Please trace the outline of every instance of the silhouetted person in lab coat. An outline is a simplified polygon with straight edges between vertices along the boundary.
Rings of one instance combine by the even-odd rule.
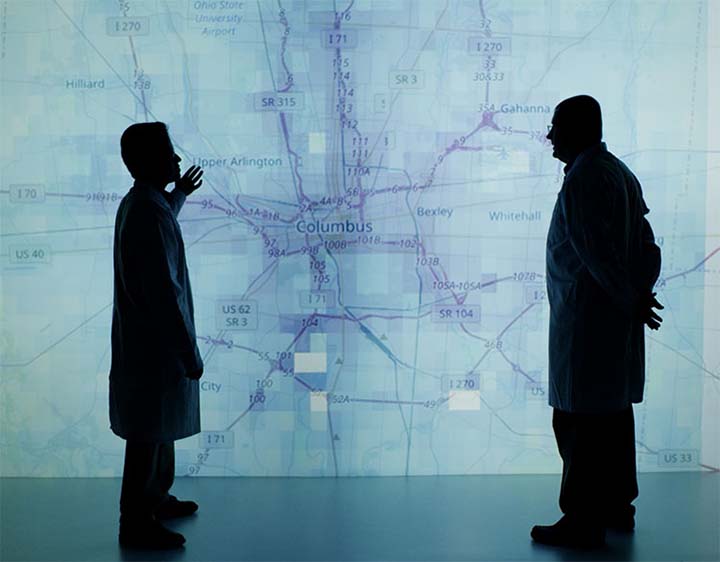
[[[630,532],[634,529],[634,500],[638,495],[633,411],[632,404],[642,402],[644,382],[644,324],[656,330],[662,320],[652,308],[663,309],[652,290],[660,271],[660,249],[654,242],[653,230],[644,216],[648,212],[637,177],[617,158],[608,151],[602,139],[602,123],[599,103],[589,96],[575,96],[557,104],[547,138],[553,143],[553,156],[565,163],[565,177],[555,205],[548,233],[546,255],[547,287],[550,310],[549,343],[549,402],[553,409],[553,426],[563,466],[559,505],[564,515],[554,526],[534,526],[530,535],[538,542],[555,545],[592,547],[603,546],[607,527]]]
[[[126,441],[125,457],[120,504],[120,545],[147,548],[173,548],[182,546],[185,537],[166,528],[157,520],[189,515],[199,508],[194,502],[180,501],[168,493],[174,479],[174,440],[200,433],[198,381],[203,372],[203,364],[196,343],[192,297],[180,227],[176,218],[187,196],[202,185],[202,170],[194,165],[181,178],[179,163],[181,159],[175,153],[164,123],[131,124],[121,136],[121,156],[136,182],[120,202],[116,217],[114,239],[114,297],[111,340],[112,356],[109,380],[109,405],[111,430]],[[168,193],[164,187],[175,181],[175,189]]]

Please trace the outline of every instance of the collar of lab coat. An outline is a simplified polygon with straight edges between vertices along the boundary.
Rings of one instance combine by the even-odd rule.
[[[607,151],[606,144],[605,142],[599,142],[590,146],[580,153],[571,164],[564,167],[564,172],[566,176],[581,162],[589,157],[591,157],[599,152],[603,152]]]
[[[149,198],[158,203],[161,207],[165,208],[172,213],[173,210],[167,198],[169,194],[165,191],[159,191],[156,187],[145,181],[136,179],[133,186],[133,190],[137,193]]]

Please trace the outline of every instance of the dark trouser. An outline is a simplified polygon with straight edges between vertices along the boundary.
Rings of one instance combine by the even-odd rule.
[[[153,511],[169,497],[168,493],[174,481],[174,441],[166,443],[145,443],[127,440],[126,444],[124,466],[120,503],[121,521],[143,521],[151,518]]]
[[[610,414],[585,414],[571,413],[553,409],[553,427],[563,464],[563,470],[559,504],[562,511],[566,516],[582,524],[602,527],[609,518],[633,516],[636,508],[630,504],[638,496],[633,409],[631,405],[627,410]]]

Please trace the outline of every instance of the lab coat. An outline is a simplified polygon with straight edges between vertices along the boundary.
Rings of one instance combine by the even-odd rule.
[[[178,188],[170,193],[159,191],[137,180],[120,203],[116,217],[114,239],[114,296],[111,338],[112,355],[109,379],[109,406],[111,429],[118,437],[145,442],[162,443],[184,438],[200,432],[199,383],[185,375],[202,367],[202,360],[196,343],[193,302],[181,231],[176,217],[186,197]]]
[[[652,228],[644,216],[649,210],[643,199],[641,187],[636,177],[623,163],[606,149],[605,143],[599,143],[583,151],[573,163],[565,168],[566,175],[555,205],[547,238],[546,257],[546,282],[550,312],[549,335],[549,405],[563,411],[579,413],[609,413],[619,411],[642,401],[645,378],[644,324],[634,314],[640,295],[650,292],[658,277],[660,269],[660,249],[655,243]]]

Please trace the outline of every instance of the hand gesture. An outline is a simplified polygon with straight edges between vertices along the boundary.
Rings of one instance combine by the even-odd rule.
[[[664,309],[664,306],[657,301],[655,297],[656,293],[654,292],[641,299],[639,306],[639,316],[643,323],[647,324],[650,329],[657,330],[660,326],[662,319],[652,308]]]
[[[203,170],[198,166],[191,166],[180,179],[175,182],[176,188],[180,189],[188,196],[202,185],[202,180],[200,179],[203,174]]]

